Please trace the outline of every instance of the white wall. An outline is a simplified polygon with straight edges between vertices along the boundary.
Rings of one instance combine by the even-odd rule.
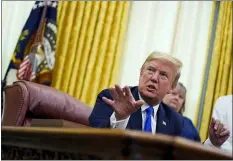
[[[212,2],[204,1],[137,1],[132,2],[131,13],[129,21],[128,34],[127,32],[122,69],[122,76],[120,81],[120,85],[137,85],[139,77],[139,70],[145,59],[151,51],[155,50],[163,52],[168,52],[181,60],[183,64],[182,74],[180,80],[188,89],[185,115],[192,119],[194,118],[199,97],[201,85],[202,73],[204,70],[204,64],[207,47],[208,33],[209,26],[212,6]]]
[[[33,5],[36,1],[2,1],[2,70],[1,68],[2,74],[2,80],[4,77],[7,69],[12,55],[15,48],[22,29],[29,15]]]

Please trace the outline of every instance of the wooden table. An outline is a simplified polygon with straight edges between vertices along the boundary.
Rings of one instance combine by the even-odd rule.
[[[201,144],[177,137],[173,137],[159,134],[153,135],[136,131],[113,129],[78,128],[62,128],[18,127],[2,127],[2,145],[28,148],[48,150],[52,152],[59,152],[73,154],[78,154],[76,153],[91,155],[107,159],[172,159],[209,159],[213,160],[220,159],[230,159],[233,157],[210,148],[205,147]]]
[[[73,122],[67,121],[68,120],[56,119],[32,119],[31,123],[31,127],[55,127],[60,128],[58,127],[73,128],[90,128],[89,126],[85,126],[85,125]]]

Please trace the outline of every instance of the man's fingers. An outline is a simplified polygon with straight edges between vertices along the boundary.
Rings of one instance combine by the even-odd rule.
[[[134,97],[133,97],[129,87],[127,86],[125,86],[125,90],[126,96],[130,98],[130,99],[134,99]]]
[[[216,121],[214,117],[212,117],[211,122],[211,124],[215,125]]]
[[[217,131],[216,129],[215,134],[219,137],[221,132],[223,129],[224,126],[221,122],[218,126]]]
[[[222,126],[221,130],[219,134],[219,137],[221,133],[227,129],[227,127],[223,124],[222,123],[223,127]]]
[[[125,96],[129,97],[129,91],[128,93],[127,89],[128,91],[127,86],[126,87],[125,85],[123,90],[125,94]]]
[[[109,90],[111,95],[113,99],[114,100],[118,100],[119,97],[114,88],[110,88],[110,90]]]
[[[115,90],[117,94],[119,97],[123,97],[124,96],[123,91],[120,86],[116,84],[115,86]]]
[[[220,123],[219,119],[218,121],[217,119],[214,126],[214,130],[217,130]]]
[[[220,134],[221,137],[226,136],[230,134],[230,132],[226,126],[225,127],[224,125],[223,130]]]
[[[212,116],[209,126],[209,128],[213,130],[214,128],[214,126],[216,122],[216,121]]]
[[[130,90],[127,85],[126,87],[125,85],[124,90],[125,88],[125,95],[129,97],[131,91]]]
[[[102,97],[102,100],[107,104],[114,108],[113,105],[114,103],[115,102],[105,97]]]
[[[209,133],[211,133],[211,135],[214,131],[214,121],[215,121],[213,117],[212,116],[209,126]]]

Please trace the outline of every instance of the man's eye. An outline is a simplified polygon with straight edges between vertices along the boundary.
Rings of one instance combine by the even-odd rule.
[[[167,74],[165,73],[160,73],[160,74],[163,78],[167,78]]]
[[[153,69],[152,68],[148,68],[149,71],[153,71]]]

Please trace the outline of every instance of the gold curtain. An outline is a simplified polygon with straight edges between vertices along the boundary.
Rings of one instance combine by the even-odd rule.
[[[204,104],[204,108],[201,125],[200,130],[200,134],[202,141],[206,140],[208,136],[208,128],[212,114],[212,111],[216,100],[221,96],[232,94],[232,53],[233,55],[232,48],[232,2],[226,2],[220,2],[219,14],[217,24],[216,32],[213,49],[212,56],[211,64],[209,74],[206,94]],[[212,2],[215,3],[217,2]]]
[[[204,66],[208,65],[207,64],[208,58],[208,54],[210,46],[211,39],[214,22],[215,14],[216,7],[216,3],[214,1],[212,4],[212,9],[210,21],[209,28],[208,36],[207,47],[206,51],[205,62]],[[198,103],[195,113],[196,111],[194,120],[193,122],[195,126],[197,126],[199,111],[200,111],[200,107],[202,95],[200,94]],[[204,83],[206,73],[204,72],[203,71],[202,82],[201,84],[203,85]],[[202,91],[201,92],[202,94]]]
[[[54,67],[52,86],[75,97],[76,98],[92,106],[94,105],[97,95],[100,91],[113,85],[117,79],[120,60],[122,53],[123,45],[127,27],[128,17],[130,6],[130,2],[126,1],[112,1],[114,2],[106,1],[59,1],[58,14],[58,33],[55,69]]]

